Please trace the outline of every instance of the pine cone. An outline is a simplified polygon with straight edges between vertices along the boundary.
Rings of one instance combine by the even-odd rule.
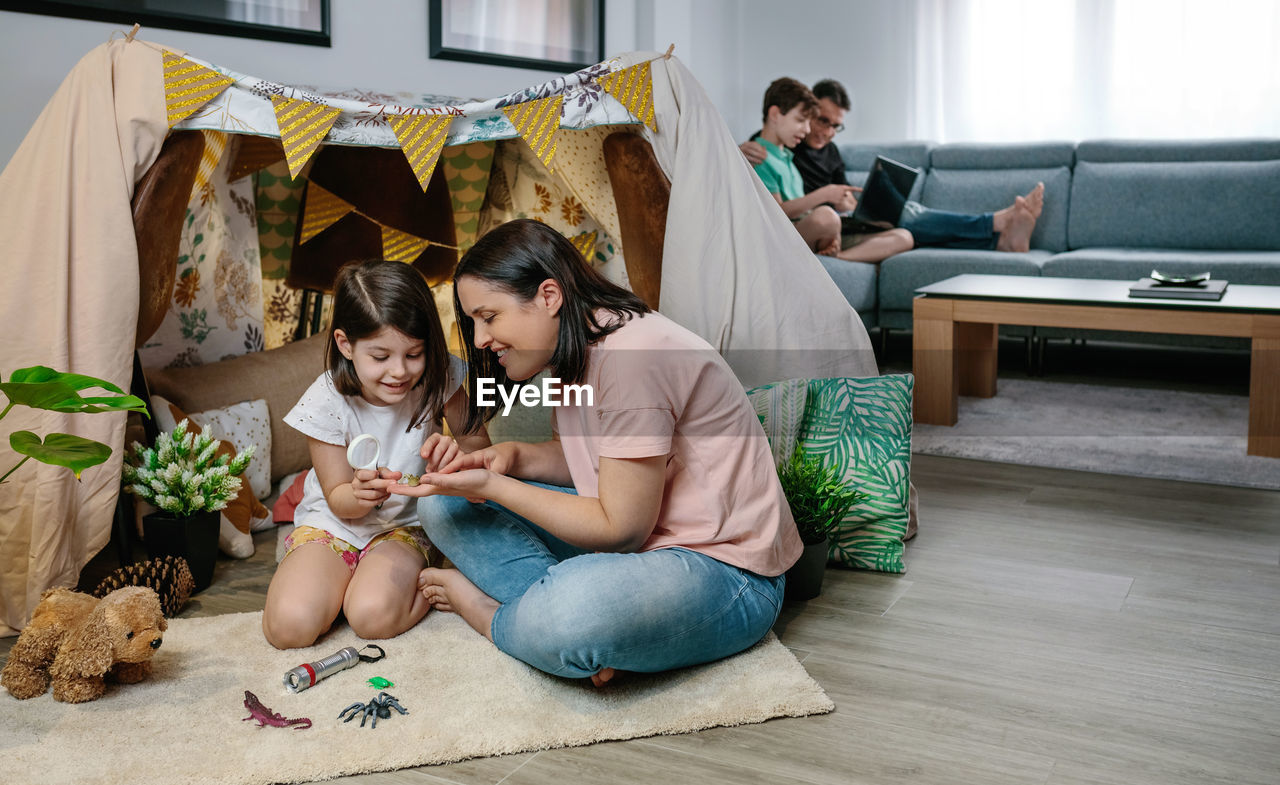
[[[167,617],[172,618],[186,605],[194,589],[194,580],[187,561],[181,557],[169,555],[117,569],[104,578],[91,594],[96,597],[102,597],[116,589],[128,586],[143,586],[153,589],[159,597],[163,613]]]

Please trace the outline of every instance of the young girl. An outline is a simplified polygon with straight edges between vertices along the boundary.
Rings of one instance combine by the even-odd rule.
[[[417,520],[413,499],[388,494],[387,488],[405,475],[437,470],[461,454],[490,445],[484,427],[475,428],[457,443],[440,433],[442,413],[453,433],[461,433],[471,407],[461,386],[466,366],[448,353],[431,291],[422,276],[407,263],[376,260],[349,264],[341,269],[335,281],[332,327],[326,355],[328,370],[319,376],[284,420],[308,437],[313,469],[305,478],[303,498],[296,511],[294,531],[286,542],[286,553],[269,586],[263,617],[264,636],[277,648],[310,647],[343,611],[353,631],[366,640],[393,637],[415,625],[429,610],[429,602],[415,589],[420,570],[428,564],[431,546]],[[373,434],[381,445],[377,470],[353,470],[348,463],[347,446],[357,435]]]

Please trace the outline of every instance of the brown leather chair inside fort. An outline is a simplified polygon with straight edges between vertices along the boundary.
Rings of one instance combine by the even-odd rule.
[[[670,182],[660,168],[649,142],[634,133],[618,132],[606,137],[603,143],[604,157],[617,207],[626,269],[631,288],[647,305],[656,310],[659,304],[665,228],[670,194]]]

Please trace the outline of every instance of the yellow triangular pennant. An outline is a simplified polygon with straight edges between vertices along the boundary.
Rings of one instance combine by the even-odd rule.
[[[445,143],[448,129],[453,119],[452,115],[390,115],[387,120],[393,130],[410,165],[424,192],[426,191],[432,174]]]
[[[597,79],[597,81],[606,91],[617,99],[633,115],[656,133],[658,132],[654,111],[650,62],[645,62]]]
[[[594,231],[589,233],[585,232],[569,239],[571,242],[590,266],[593,256],[598,234]]]
[[[559,129],[563,95],[554,96],[504,107],[503,111],[536,155],[550,171],[555,171],[551,165],[556,149],[556,136]]]
[[[384,225],[380,224],[383,248],[383,258],[390,260],[411,263],[430,245],[429,241]]]
[[[306,196],[299,237],[300,244],[306,242],[352,211],[354,206],[313,182],[308,182]]]
[[[209,130],[201,130],[204,140],[204,147],[193,185],[193,193],[197,194],[209,187],[212,177],[220,162],[228,144],[228,134],[219,131]]]
[[[227,181],[231,182],[255,173],[285,158],[279,140],[268,137],[241,135],[235,159],[228,170]]]
[[[341,113],[341,109],[298,99],[291,99],[273,94],[272,100],[282,143],[291,177],[296,178],[312,155],[318,148]]]
[[[171,128],[195,112],[236,81],[232,78],[225,76],[164,49],[162,56],[164,88],[168,126]]]

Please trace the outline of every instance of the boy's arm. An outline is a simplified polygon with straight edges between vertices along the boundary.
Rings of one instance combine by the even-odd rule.
[[[851,192],[850,187],[831,184],[810,192],[801,197],[791,200],[783,201],[780,193],[772,192],[775,198],[781,206],[788,218],[795,218],[823,204],[831,203],[837,205],[843,204]]]

